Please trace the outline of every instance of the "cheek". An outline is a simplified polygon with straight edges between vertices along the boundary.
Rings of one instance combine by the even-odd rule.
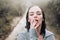
[[[39,16],[38,20],[39,18],[39,23],[42,23],[43,19],[43,16],[41,16],[43,15]]]
[[[28,21],[31,22],[31,21],[33,17],[30,17],[29,15]]]
[[[40,14],[39,19],[42,21],[43,20],[43,16],[41,15]]]

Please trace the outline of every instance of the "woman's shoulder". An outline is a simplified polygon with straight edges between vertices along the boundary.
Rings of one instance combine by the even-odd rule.
[[[45,39],[46,40],[55,40],[54,33],[50,31],[46,30]]]
[[[18,32],[17,39],[18,40],[25,40],[27,38],[28,40],[28,35],[29,37],[27,30],[25,30],[23,31],[19,33]]]
[[[17,37],[27,37],[28,36],[28,32],[26,28],[25,30],[17,34]]]
[[[53,32],[50,31],[46,29],[46,36],[45,34],[46,37],[52,35],[54,35]]]
[[[54,33],[46,29],[46,32],[45,37],[54,36]]]
[[[17,34],[20,35],[26,35],[28,33],[26,29],[25,30]]]

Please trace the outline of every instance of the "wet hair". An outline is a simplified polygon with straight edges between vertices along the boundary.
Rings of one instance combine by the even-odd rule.
[[[45,30],[46,26],[45,19],[45,15],[43,9],[41,9],[42,11],[42,13],[44,21],[42,21],[41,33],[39,34],[43,35],[44,38],[45,34]],[[26,26],[25,26],[28,32],[29,32],[30,26],[30,22],[28,22],[28,18],[29,10],[31,7],[30,7],[27,12],[26,17]]]

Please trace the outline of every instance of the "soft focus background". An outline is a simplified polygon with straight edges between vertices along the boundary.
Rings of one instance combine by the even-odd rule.
[[[46,21],[47,29],[53,32],[55,35],[56,40],[60,40],[60,0],[0,0],[0,40],[16,40],[17,36],[17,34],[24,30],[25,24],[25,15],[28,7],[32,5],[38,5],[43,8],[43,9],[45,13]]]

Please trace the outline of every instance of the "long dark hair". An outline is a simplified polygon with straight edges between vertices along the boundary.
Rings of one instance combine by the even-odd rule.
[[[44,12],[41,8],[42,12],[44,21],[42,21],[41,33],[39,34],[43,34],[41,35],[45,36],[45,27],[46,29],[45,17]],[[28,18],[29,10],[31,7],[30,7],[27,12],[26,17],[26,27],[28,32],[30,28],[30,22],[28,22]]]

